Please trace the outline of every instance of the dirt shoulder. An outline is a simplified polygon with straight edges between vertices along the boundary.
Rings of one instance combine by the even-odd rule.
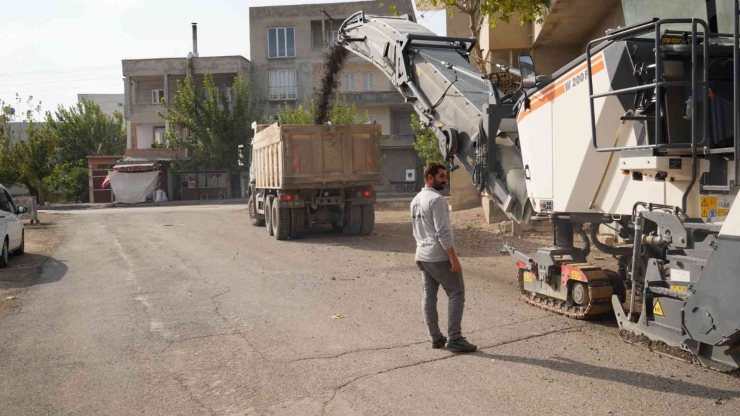
[[[61,243],[62,239],[54,220],[59,217],[54,214],[39,213],[40,224],[31,225],[26,221],[24,225],[25,235],[25,254],[21,256],[13,255],[7,268],[0,270],[0,319],[10,313],[20,305],[20,297],[25,290],[34,285],[41,274],[44,263]]]

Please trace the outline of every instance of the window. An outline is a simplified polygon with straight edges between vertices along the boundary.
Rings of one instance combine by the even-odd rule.
[[[338,30],[331,30],[326,32],[326,43],[330,45],[335,43],[338,39]]]
[[[411,134],[412,132],[411,130],[410,119],[406,117],[402,117],[404,118],[399,118],[398,123],[399,131],[398,129],[398,134]]]
[[[11,213],[15,213],[15,210],[12,204],[12,200],[8,194],[3,190],[0,189],[0,211],[3,211]]]
[[[164,94],[164,90],[152,90],[152,104],[161,104],[162,100],[165,96]]]
[[[154,143],[159,144],[165,144],[166,140],[165,142],[166,128],[164,127],[154,127]]]
[[[295,57],[295,47],[294,28],[290,27],[285,27],[281,28],[268,28],[268,58],[280,58]]]
[[[376,123],[377,119],[375,115],[367,115],[367,119],[369,123]]]
[[[282,69],[280,70],[269,70],[269,92],[270,100],[297,100],[296,70],[292,69]]]
[[[355,74],[353,73],[345,73],[344,76],[343,80],[342,89],[346,91],[354,91],[355,89]]]
[[[374,73],[370,72],[365,72],[363,75],[363,89],[366,90],[373,90],[374,88]]]
[[[234,87],[225,87],[224,91],[225,93],[226,102],[233,102],[235,99],[233,88]]]

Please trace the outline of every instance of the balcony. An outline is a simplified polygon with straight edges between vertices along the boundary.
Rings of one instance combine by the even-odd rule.
[[[413,134],[393,134],[389,135],[384,135],[381,140],[381,147],[385,149],[386,148],[413,148],[414,141],[416,136]]]
[[[348,103],[355,103],[358,107],[379,105],[402,104],[405,102],[401,94],[394,90],[392,91],[373,91],[351,92],[340,92],[346,99]]]
[[[274,101],[297,100],[297,86],[293,86],[269,86],[269,100]]]

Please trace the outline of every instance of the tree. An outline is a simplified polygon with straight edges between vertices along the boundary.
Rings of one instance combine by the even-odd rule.
[[[126,133],[122,113],[116,112],[111,116],[103,112],[98,104],[88,100],[84,100],[68,108],[60,105],[54,114],[47,112],[45,120],[47,130],[55,136],[58,150],[55,156],[55,165],[53,171],[47,181],[49,188],[57,192],[63,200],[71,201],[80,200],[85,201],[89,200],[89,177],[86,157],[97,154],[114,155],[120,155],[126,150]]]
[[[54,158],[57,148],[57,138],[53,131],[47,126],[40,126],[32,120],[27,130],[27,138],[11,146],[10,156],[13,160],[17,170],[18,180],[28,188],[31,194],[37,196],[39,205],[44,206],[44,196],[45,180],[52,175],[55,164]]]
[[[86,166],[86,157],[94,154],[121,155],[126,150],[126,133],[122,114],[117,112],[112,116],[105,114],[96,103],[85,99],[70,108],[66,108],[60,105],[53,117],[50,111],[46,113],[46,123],[58,139],[60,162],[81,166]]]
[[[509,22],[512,15],[518,14],[520,22],[541,21],[550,3],[550,0],[417,0],[417,6],[430,6],[436,9],[444,7],[449,14],[461,13],[467,16],[469,20],[469,29],[472,36],[478,39],[482,25],[487,21],[490,26],[494,28],[498,21]],[[487,73],[486,62],[483,57],[479,42],[471,51],[470,62],[482,73]]]
[[[358,117],[358,110],[355,103],[349,104],[343,95],[337,93],[329,109],[329,122],[333,125],[340,125],[363,124],[368,123],[368,117],[367,112],[363,117]],[[317,109],[316,100],[314,99],[300,104],[293,108],[286,102],[279,110],[279,116],[281,124],[295,124],[302,125],[315,124]]]
[[[443,162],[443,157],[440,151],[438,138],[432,129],[428,126],[423,125],[415,114],[411,114],[411,126],[416,136],[414,143],[414,148],[418,154],[419,158],[423,161],[425,165],[431,162]]]
[[[232,87],[232,95],[228,98],[226,89],[219,89],[214,83],[212,74],[206,74],[203,80],[203,88],[197,88],[193,77],[189,75],[182,81],[178,81],[177,92],[172,105],[165,104],[165,111],[158,114],[171,123],[171,128],[166,135],[169,149],[187,149],[190,160],[182,165],[196,169],[220,169],[235,170],[239,169],[236,154],[238,145],[243,144],[248,148],[253,134],[250,123],[261,118],[264,102],[252,94],[252,85],[245,82],[243,78],[235,78]],[[184,135],[180,135],[177,130],[184,130]]]

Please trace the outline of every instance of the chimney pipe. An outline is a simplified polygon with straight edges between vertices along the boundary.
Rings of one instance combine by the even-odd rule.
[[[193,50],[193,55],[197,57],[198,56],[197,41],[197,23],[193,22],[192,25],[192,30]]]

